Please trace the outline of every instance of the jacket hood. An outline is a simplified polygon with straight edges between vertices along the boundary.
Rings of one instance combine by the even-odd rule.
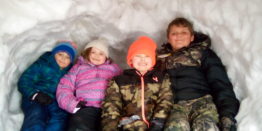
[[[184,49],[196,46],[201,46],[210,47],[211,45],[211,40],[209,36],[204,34],[200,32],[195,32],[194,35],[194,39],[190,44],[188,47],[185,47],[179,50],[184,50]],[[158,50],[158,54],[164,54],[168,53],[173,52],[172,47],[170,43],[164,43],[161,47],[161,48],[162,49]]]
[[[190,44],[190,46],[193,46],[198,45],[210,47],[211,43],[211,40],[209,36],[204,34],[200,32],[195,32],[194,35],[194,39]]]
[[[48,65],[55,69],[60,70],[60,68],[55,59],[54,54],[53,56],[52,52],[45,52],[44,54],[39,57],[39,62],[42,62],[40,63]],[[72,64],[69,65],[69,66],[63,69],[63,71],[67,71],[71,68]]]

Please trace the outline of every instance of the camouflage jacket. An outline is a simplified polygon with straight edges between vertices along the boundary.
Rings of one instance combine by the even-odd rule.
[[[102,105],[102,126],[103,130],[108,131],[114,131],[118,130],[119,121],[124,117],[129,117],[133,115],[138,115],[142,119],[141,106],[141,78],[134,69],[130,69],[124,71],[122,75],[115,77],[110,83],[110,85],[106,92],[106,97]],[[145,85],[145,95],[144,99],[145,111],[145,115],[147,120],[150,124],[154,120],[164,121],[167,117],[171,109],[173,96],[172,92],[170,88],[170,83],[168,75],[164,75],[154,70],[148,72],[143,76]],[[124,130],[142,131],[147,129],[147,127],[143,120],[138,120],[123,127]]]
[[[161,66],[167,71],[170,76],[171,84],[172,89],[175,94],[175,102],[182,100],[189,100],[196,99],[208,94],[212,95],[214,102],[217,106],[220,117],[226,116],[229,117],[235,117],[238,111],[239,107],[239,102],[236,98],[233,88],[232,84],[229,79],[226,70],[219,57],[209,48],[211,43],[210,38],[206,35],[199,33],[195,33],[195,40],[187,47],[182,48],[176,51],[172,51],[170,44],[166,44],[163,49],[158,52],[165,54],[164,57],[159,57],[161,62],[162,62]]]

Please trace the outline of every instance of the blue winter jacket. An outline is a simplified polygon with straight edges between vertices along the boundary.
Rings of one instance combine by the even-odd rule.
[[[46,52],[28,68],[24,71],[20,78],[18,82],[18,89],[21,93],[23,97],[24,98],[31,99],[32,95],[38,92],[42,92],[48,94],[50,97],[55,98],[56,89],[61,77],[69,70],[72,65],[70,64],[67,68],[61,69],[60,68],[58,64],[57,64],[53,54],[50,52]]]

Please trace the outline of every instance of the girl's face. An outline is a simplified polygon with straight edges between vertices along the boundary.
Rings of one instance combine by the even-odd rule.
[[[182,48],[185,47],[189,46],[189,44],[193,41],[194,37],[190,32],[188,28],[188,27],[179,26],[173,25],[172,27],[171,25],[170,31],[168,35],[168,41],[171,45],[174,51]]]
[[[62,68],[62,69],[67,67],[68,65],[69,67],[70,61],[71,63],[70,56],[65,52],[59,52],[55,54],[55,59],[60,68]]]
[[[152,68],[152,61],[151,57],[148,56],[144,54],[136,54],[132,59],[132,66],[142,74],[144,74],[149,70]]]
[[[99,65],[105,63],[105,62],[107,58],[103,51],[102,51],[97,48],[93,47],[91,50],[89,57],[89,61],[94,64],[97,65]]]

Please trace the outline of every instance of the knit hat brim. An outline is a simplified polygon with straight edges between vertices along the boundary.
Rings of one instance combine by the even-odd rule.
[[[109,53],[108,44],[106,39],[100,39],[102,38],[95,40],[94,40],[90,42],[86,45],[84,49],[86,50],[87,48],[94,47],[104,52],[105,56],[108,58],[109,57]]]

